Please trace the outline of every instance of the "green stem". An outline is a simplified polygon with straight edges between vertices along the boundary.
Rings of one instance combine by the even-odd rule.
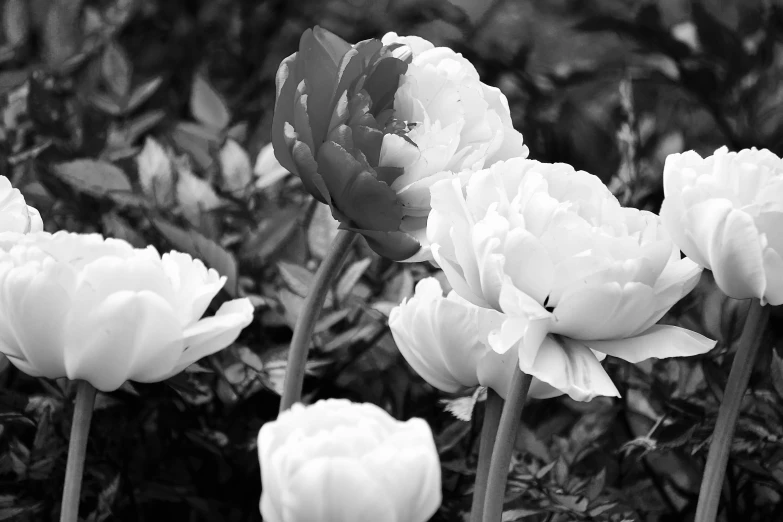
[[[479,448],[478,462],[477,467],[470,522],[481,522],[482,518],[490,468],[490,463],[496,436],[498,429],[504,402],[500,395],[491,388],[487,388],[487,394]]]
[[[303,306],[295,326],[288,355],[283,393],[280,405],[280,413],[288,409],[295,403],[301,401],[301,396],[307,358],[314,328],[321,312],[323,304],[330,286],[339,273],[341,267],[350,250],[350,247],[357,236],[355,232],[344,230],[339,230],[331,246],[329,251],[316,272],[312,287],[304,301]]]
[[[729,458],[731,443],[735,429],[740,407],[746,390],[770,311],[768,306],[761,306],[759,299],[753,299],[751,303],[726,386],[709,449],[699,496],[694,522],[714,522],[717,516],[724,476]]]
[[[70,437],[61,509],[60,522],[78,522],[78,512],[86,450],[96,393],[96,389],[88,381],[78,381],[75,405]]]
[[[526,400],[532,377],[522,372],[517,365],[507,394],[507,398],[503,407],[491,460],[483,516],[483,522],[500,522],[502,516],[506,485],[508,476],[508,469],[521,419],[521,414]]]

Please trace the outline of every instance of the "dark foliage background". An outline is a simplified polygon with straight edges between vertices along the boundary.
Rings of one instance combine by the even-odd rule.
[[[277,180],[262,166],[247,186],[233,187],[219,152],[230,138],[254,160],[268,140],[274,100],[274,74],[281,59],[293,52],[304,29],[318,23],[349,41],[378,37],[388,31],[419,35],[460,51],[475,64],[485,82],[500,87],[508,97],[514,120],[537,160],[566,162],[599,176],[625,204],[657,211],[662,199],[661,171],[666,155],[688,149],[708,154],[719,146],[768,148],[783,155],[783,8],[779,1],[483,0],[0,0],[0,169],[43,214],[47,230],[98,232],[142,245],[192,252],[230,278],[214,306],[229,296],[250,296],[257,307],[255,320],[234,345],[165,383],[125,386],[113,394],[99,394],[88,453],[81,515],[89,522],[170,520],[239,522],[258,520],[259,474],[255,443],[259,427],[276,416],[288,341],[303,295],[336,227],[327,211],[314,205],[294,177]],[[650,361],[634,366],[610,359],[606,363],[624,397],[581,403],[562,398],[530,403],[524,414],[504,521],[687,521],[693,516],[706,450],[747,304],[723,298],[706,272],[698,288],[664,319],[719,339],[717,348],[699,359]],[[444,506],[433,520],[454,521],[469,508],[482,406],[471,421],[470,410],[478,397],[444,397],[415,375],[400,356],[386,326],[387,314],[432,267],[385,262],[359,243],[332,292],[316,334],[305,391],[308,400],[337,396],[379,404],[398,418],[425,417],[434,430],[443,465]],[[0,371],[0,520],[39,521],[57,520],[74,392],[72,383],[31,379],[2,360]],[[783,327],[779,308],[773,314],[732,449],[721,520],[783,520],[783,364],[779,352]],[[154,136],[174,159],[169,198],[154,198],[142,190],[136,158],[147,136]],[[231,168],[248,171],[247,159],[235,149]]]

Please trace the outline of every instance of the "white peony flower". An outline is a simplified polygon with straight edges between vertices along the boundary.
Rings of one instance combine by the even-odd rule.
[[[105,239],[97,234],[82,235],[62,231],[54,234],[40,232],[6,240],[0,237],[0,349],[17,368],[30,375],[54,378],[84,379],[101,391],[114,391],[126,381],[155,382],[169,378],[199,359],[229,345],[252,320],[253,308],[248,299],[238,299],[223,303],[213,317],[201,317],[226,280],[214,270],[206,268],[201,261],[179,251],[161,255],[152,247],[136,249],[120,239]]]
[[[592,350],[636,362],[652,357],[661,358],[706,353],[715,343],[694,332],[671,326],[654,325],[673,305],[696,286],[702,269],[688,258],[683,259],[655,214],[622,207],[598,178],[564,164],[546,164],[524,159],[512,159],[473,174],[464,188],[458,180],[443,180],[432,187],[432,210],[427,228],[433,254],[455,291],[473,304],[505,312],[506,318],[501,327],[490,332],[488,342],[500,354],[515,346],[518,351],[520,369],[579,400],[588,400],[597,395],[618,395],[616,390]]]
[[[505,399],[517,362],[516,350],[510,350],[504,354],[499,354],[492,350],[487,342],[487,335],[492,329],[501,327],[506,315],[495,310],[477,306],[467,301],[452,291],[445,298],[440,284],[436,278],[430,276],[417,283],[414,296],[405,300],[391,311],[389,318],[389,326],[399,350],[410,365],[423,379],[436,388],[448,393],[464,392],[478,385],[490,387]],[[534,378],[528,396],[536,398],[549,398],[563,393]]]
[[[716,282],[723,292],[736,299],[759,298],[762,304],[783,305],[783,160],[768,150],[746,149],[739,152],[728,152],[727,147],[721,147],[711,156],[703,158],[693,151],[667,156],[664,168],[664,200],[660,214],[663,223],[679,248],[697,263],[713,271]]]
[[[500,161],[516,157],[527,157],[529,152],[520,133],[513,128],[507,99],[500,90],[482,83],[474,66],[460,54],[446,47],[435,47],[431,42],[416,36],[401,37],[394,33],[387,33],[382,40],[383,45],[400,44],[406,46],[394,52],[410,52],[412,59],[405,73],[400,78],[399,87],[395,93],[393,118],[405,128],[404,138],[397,134],[385,134],[378,163],[382,167],[403,167],[405,172],[390,184],[408,217],[407,227],[424,245],[424,250],[414,260],[429,257],[425,236],[426,218],[429,212],[430,186],[437,181],[461,174],[464,179],[468,174]],[[415,230],[420,223],[421,231]]]
[[[298,403],[280,415],[278,419],[263,425],[257,438],[263,490],[260,504],[261,514],[266,522],[425,522],[435,513],[441,502],[441,475],[438,455],[430,428],[424,420],[415,418],[405,422],[397,421],[382,409],[372,404],[359,404],[340,399],[329,399],[307,406]]]
[[[24,234],[43,230],[43,223],[39,213],[35,208],[26,205],[24,198],[18,189],[13,188],[9,180],[4,176],[0,176],[0,233],[10,232],[20,234]]]

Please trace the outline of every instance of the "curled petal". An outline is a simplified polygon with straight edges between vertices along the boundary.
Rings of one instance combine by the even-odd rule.
[[[520,369],[524,372],[561,391],[577,401],[588,401],[597,396],[621,396],[618,391],[594,354],[590,349],[580,342],[561,337],[556,339],[549,335],[542,344],[532,365],[524,367],[520,358]]]
[[[637,363],[650,358],[657,358],[684,357],[698,355],[709,352],[717,342],[690,330],[674,326],[662,325],[655,325],[640,335],[624,339],[584,341],[587,346],[596,351],[622,359],[632,363]]]

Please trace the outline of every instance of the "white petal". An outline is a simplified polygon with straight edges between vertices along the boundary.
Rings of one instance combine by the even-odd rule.
[[[71,379],[84,379],[100,390],[106,392],[115,390],[132,376],[138,381],[150,376],[142,371],[158,371],[162,368],[171,367],[179,357],[182,350],[181,328],[175,318],[169,304],[158,295],[148,291],[137,292],[123,291],[112,294],[92,309],[73,310],[63,338],[67,376]]]
[[[224,302],[213,317],[204,318],[184,330],[184,343],[186,347],[179,360],[172,370],[166,374],[167,378],[183,370],[189,365],[206,356],[225,348],[236,340],[242,330],[252,322],[254,309],[248,297]]]
[[[579,401],[588,401],[597,396],[620,396],[618,391],[596,357],[590,349],[583,344],[567,338],[558,338],[564,345],[562,345],[549,335],[542,344],[532,366],[523,367],[520,359],[520,369],[568,395],[573,399]]]
[[[709,351],[715,346],[716,342],[700,334],[680,327],[664,325],[655,325],[640,335],[625,339],[584,341],[585,344],[594,350],[625,360],[632,363],[637,363],[653,357],[660,359],[674,357],[685,357],[702,354]]]

